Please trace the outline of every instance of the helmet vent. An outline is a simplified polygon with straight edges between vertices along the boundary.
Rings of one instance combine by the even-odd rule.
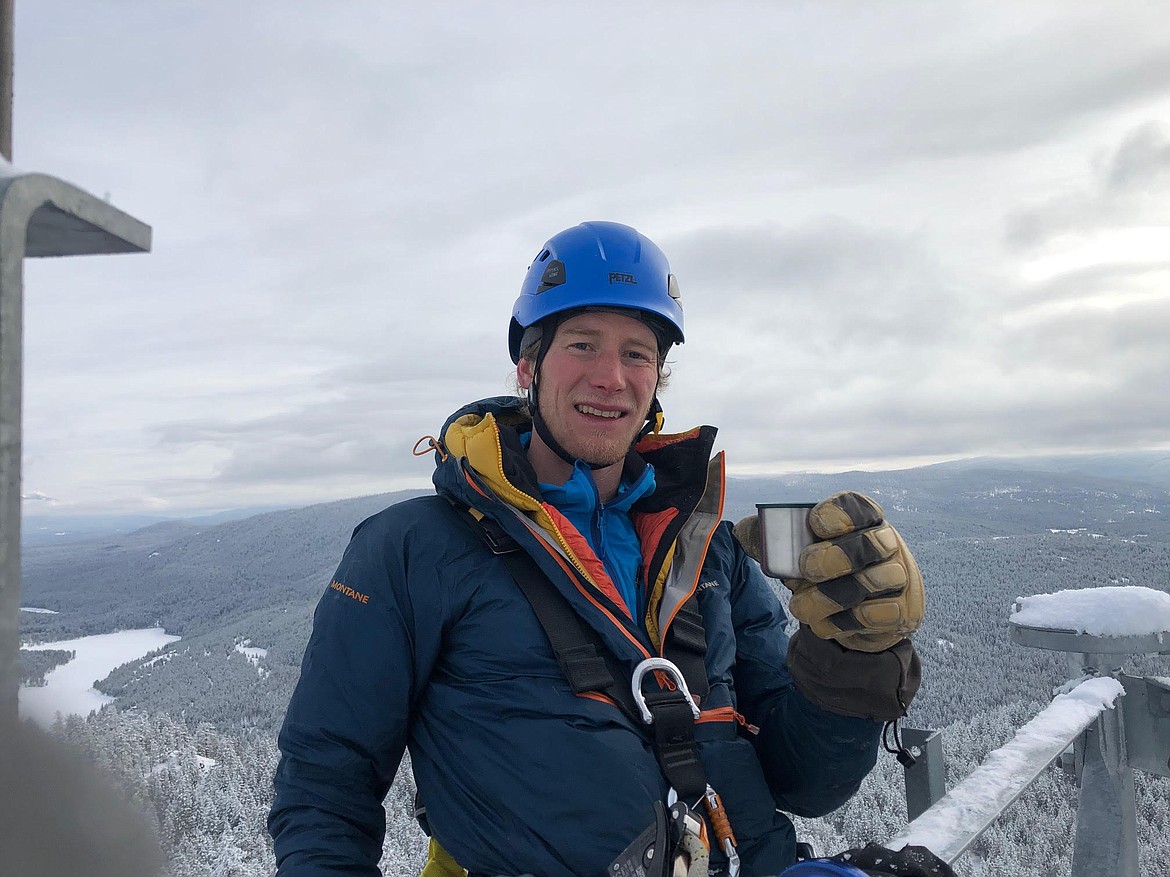
[[[537,290],[537,294],[564,283],[566,279],[565,264],[559,260],[553,260],[546,267],[543,273],[540,286]]]
[[[551,250],[545,249],[536,259],[537,262],[544,262],[551,254]]]

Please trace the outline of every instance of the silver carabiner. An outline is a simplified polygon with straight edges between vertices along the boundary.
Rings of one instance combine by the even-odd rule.
[[[644,723],[648,725],[653,724],[653,716],[646,704],[644,695],[641,688],[642,680],[647,673],[656,670],[661,670],[672,676],[690,706],[694,719],[698,720],[700,716],[700,710],[694,702],[682,673],[674,663],[662,657],[650,657],[638,664],[634,670],[632,678],[632,691],[634,699],[639,708]]]

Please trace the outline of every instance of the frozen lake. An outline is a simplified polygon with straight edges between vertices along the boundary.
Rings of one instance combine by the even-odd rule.
[[[144,656],[148,653],[180,638],[167,634],[163,628],[150,628],[90,636],[69,640],[22,647],[31,650],[57,649],[76,652],[76,658],[52,670],[46,677],[46,685],[42,687],[21,687],[19,691],[19,711],[21,716],[32,720],[43,727],[50,727],[58,713],[85,716],[113,700],[93,689],[93,683],[103,678],[120,665]]]

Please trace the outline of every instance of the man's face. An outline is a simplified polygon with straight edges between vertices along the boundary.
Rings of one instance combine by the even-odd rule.
[[[541,366],[537,389],[539,410],[551,434],[570,455],[597,466],[609,466],[623,460],[645,420],[658,383],[657,341],[649,326],[632,317],[612,312],[587,312],[561,322]],[[517,373],[521,388],[532,386],[532,362],[522,358]]]

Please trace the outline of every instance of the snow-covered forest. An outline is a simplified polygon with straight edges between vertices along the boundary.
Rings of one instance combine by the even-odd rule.
[[[20,655],[21,675],[21,685],[38,687],[45,685],[45,676],[56,667],[65,663],[76,657],[75,652],[61,649],[44,649],[42,650],[22,650]]]
[[[29,552],[25,572],[25,602],[58,611],[25,618],[25,638],[47,641],[68,632],[157,623],[183,638],[156,655],[122,666],[100,685],[118,700],[87,720],[71,716],[53,729],[108,771],[157,828],[173,877],[249,877],[272,874],[273,860],[265,823],[277,755],[275,737],[309,627],[310,614],[354,523],[390,499],[376,497],[269,515],[204,529],[179,527]],[[1042,708],[1069,673],[1060,655],[1020,648],[1009,641],[1005,621],[1015,597],[1080,587],[1129,584],[1170,592],[1170,523],[1164,513],[1170,494],[1165,488],[1041,473],[930,469],[891,473],[851,473],[847,485],[877,496],[913,546],[927,581],[928,619],[917,636],[925,682],[908,724],[942,729],[950,787]],[[1069,874],[1077,791],[1073,778],[1055,766],[1047,771],[959,862],[958,873],[972,877]],[[859,794],[842,809],[821,820],[796,820],[800,837],[824,854],[895,835],[906,824],[902,768],[885,754]],[[388,875],[416,875],[427,849],[412,813],[414,788],[407,759],[385,804],[388,819],[382,871]],[[1142,874],[1170,874],[1170,779],[1136,775]],[[731,518],[747,512],[753,502],[826,492],[844,477],[803,476],[799,479],[733,482],[727,506]],[[1170,677],[1170,658],[1127,660],[1127,671]]]

